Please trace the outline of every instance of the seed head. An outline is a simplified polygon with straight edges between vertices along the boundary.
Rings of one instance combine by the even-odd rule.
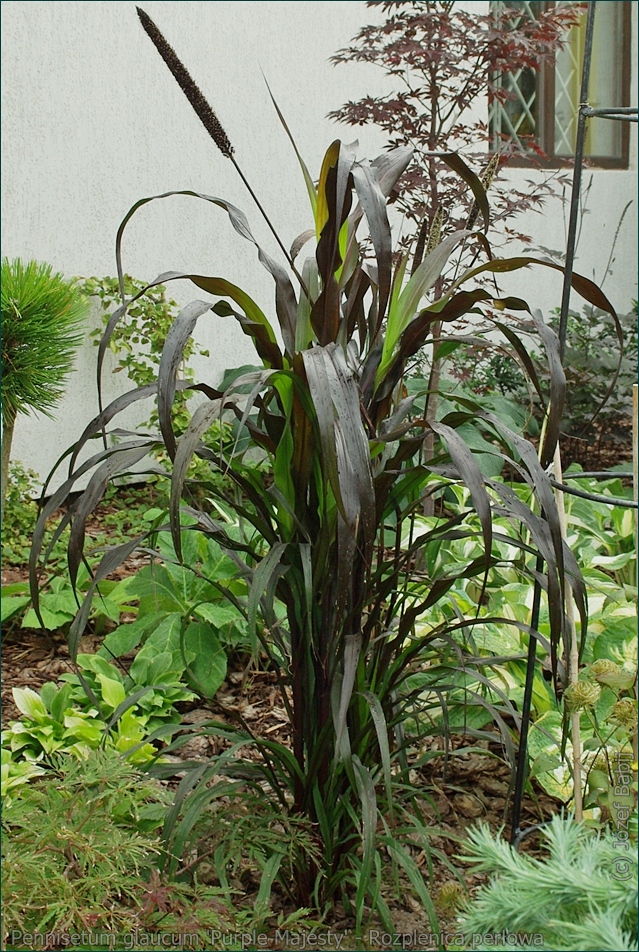
[[[491,184],[498,168],[500,160],[500,153],[495,153],[489,161],[481,176],[481,182],[485,190],[487,191]]]
[[[464,906],[468,898],[466,890],[462,887],[460,883],[453,881],[449,881],[442,884],[438,891],[436,899],[436,904],[442,911],[449,912],[456,912]]]
[[[630,731],[637,727],[637,702],[630,698],[623,698],[614,704],[610,717],[616,723]]]
[[[489,161],[481,176],[480,180],[485,192],[487,192],[493,180],[499,165],[500,159],[500,153],[495,153]],[[475,224],[479,216],[479,207],[476,201],[474,202],[470,212],[466,228],[471,229]]]
[[[604,658],[595,660],[590,667],[590,674],[597,680],[603,676],[620,673],[621,669],[615,662],[610,659]]]
[[[443,220],[443,211],[440,205],[435,213],[430,231],[426,248],[426,255],[430,254],[440,243]]]
[[[136,7],[141,24],[184,93],[208,133],[225,157],[231,158],[234,151],[226,133],[213,110],[183,64],[151,18],[140,8]]]
[[[597,703],[600,697],[601,691],[599,684],[587,681],[579,681],[569,686],[566,690],[564,696],[570,711],[575,712],[582,710],[593,708]]]
[[[595,756],[590,765],[590,770],[597,771],[604,773],[608,773],[609,769],[609,760],[606,754],[605,750],[600,750]]]
[[[622,690],[629,690],[633,685],[637,674],[633,671],[629,671],[622,668],[610,659],[602,658],[595,661],[590,667],[587,676],[594,679],[601,684],[607,685],[617,691]]]

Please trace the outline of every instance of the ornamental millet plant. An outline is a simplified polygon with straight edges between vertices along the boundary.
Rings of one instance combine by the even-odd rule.
[[[222,735],[231,747],[219,757],[186,773],[165,830],[168,849],[187,848],[198,812],[235,781],[272,800],[275,808],[307,819],[322,849],[299,853],[293,890],[299,903],[323,909],[340,895],[354,897],[358,928],[367,904],[391,923],[381,891],[381,846],[404,868],[436,923],[422,874],[401,841],[407,830],[423,829],[414,808],[409,779],[411,744],[402,731],[408,709],[419,710],[420,696],[406,694],[406,679],[426,657],[435,657],[486,617],[441,623],[425,630],[416,624],[422,613],[444,599],[459,579],[477,577],[483,585],[494,560],[492,509],[526,525],[533,549],[522,543],[522,572],[531,574],[526,553],[539,549],[545,559],[553,664],[564,629],[564,577],[566,569],[585,621],[584,589],[573,556],[563,545],[550,483],[545,471],[557,438],[564,386],[556,339],[534,311],[526,314],[540,332],[549,353],[552,400],[540,461],[532,445],[471,403],[429,426],[439,438],[434,458],[422,458],[427,421],[402,386],[407,363],[428,340],[433,323],[452,321],[484,303],[527,311],[522,300],[497,300],[474,279],[531,265],[533,258],[491,259],[458,277],[443,297],[428,298],[451,252],[473,234],[463,228],[432,247],[409,278],[406,257],[394,262],[387,198],[411,160],[411,151],[401,147],[370,162],[357,159],[353,149],[336,140],[327,150],[316,184],[300,158],[313,216],[313,229],[296,240],[287,261],[291,270],[305,243],[315,237],[315,250],[299,267],[297,292],[286,269],[256,244],[244,213],[221,198],[184,191],[223,210],[238,234],[258,247],[259,260],[275,281],[274,319],[239,287],[220,277],[168,271],[147,286],[186,277],[215,300],[194,301],[181,311],[167,336],[157,383],[126,394],[101,411],[70,450],[69,477],[44,508],[32,552],[32,593],[37,606],[37,567],[45,520],[73,490],[78,477],[94,469],[88,486],[62,524],[70,522],[69,567],[74,584],[83,553],[84,528],[107,483],[162,442],[171,460],[170,529],[178,558],[184,532],[201,532],[217,541],[233,559],[246,589],[231,586],[223,592],[244,614],[256,659],[275,672],[290,725],[292,746],[214,721],[197,729]],[[183,350],[199,319],[210,311],[235,320],[252,341],[262,367],[242,375],[223,391],[207,383],[185,384],[175,379]],[[540,517],[507,486],[484,476],[457,429],[469,421],[484,431],[536,494],[545,515]],[[81,465],[78,454],[126,405],[157,396],[161,436],[140,436],[99,451]],[[238,167],[228,137],[187,72],[150,19],[139,10],[142,23],[222,153]],[[479,515],[484,556],[430,573],[415,569],[423,554],[453,538],[478,537],[466,517]],[[471,490],[473,509],[424,524],[413,522],[424,498],[459,478]],[[194,454],[227,476],[228,489],[213,486],[214,506],[199,509],[182,504],[186,474]],[[96,585],[140,544],[144,536],[106,552],[70,632],[70,652],[75,657]],[[199,391],[204,397],[179,441],[172,427],[171,405],[179,387]],[[222,415],[235,420],[239,437],[233,448],[210,449],[201,438]],[[576,275],[575,286],[585,297],[610,310],[606,298],[592,283]],[[137,208],[164,195],[140,200],[125,217],[116,239],[119,272],[122,233]],[[371,239],[374,263],[360,251],[359,229]],[[505,324],[510,343],[528,367],[525,348]],[[105,340],[131,302],[125,300],[110,321]],[[260,753],[260,759],[242,755],[248,744]],[[261,464],[253,462],[246,446],[261,453]],[[279,860],[273,856],[269,874],[276,875]]]

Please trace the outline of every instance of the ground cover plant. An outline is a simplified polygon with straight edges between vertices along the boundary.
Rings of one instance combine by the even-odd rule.
[[[371,910],[392,926],[383,891],[382,849],[407,878],[437,925],[424,878],[405,845],[411,835],[429,841],[410,787],[410,743],[402,727],[420,699],[409,684],[425,653],[445,654],[457,631],[477,626],[476,616],[443,618],[427,631],[417,625],[421,614],[437,606],[460,579],[475,579],[481,596],[494,563],[502,560],[492,516],[504,514],[524,530],[510,537],[523,579],[534,577],[529,555],[540,550],[546,565],[550,675],[560,681],[559,649],[564,629],[563,597],[566,565],[584,619],[583,588],[575,561],[562,541],[553,495],[545,469],[555,450],[565,386],[555,336],[522,300],[500,299],[477,284],[482,278],[531,265],[533,258],[490,259],[460,274],[442,295],[436,281],[453,251],[481,232],[459,229],[411,258],[394,256],[386,204],[412,153],[399,148],[369,164],[338,141],[329,146],[316,185],[300,158],[315,226],[288,253],[278,236],[290,273],[259,247],[259,259],[276,282],[275,316],[270,318],[244,291],[220,277],[164,273],[150,288],[184,276],[215,299],[191,303],[174,320],[162,351],[158,382],[128,393],[103,410],[69,452],[69,478],[45,505],[34,537],[32,592],[36,612],[39,608],[36,571],[45,523],[73,489],[79,476],[95,468],[89,486],[60,524],[70,525],[69,570],[74,585],[81,565],[86,521],[108,482],[162,444],[171,460],[170,532],[175,553],[153,549],[166,568],[209,582],[216,591],[213,606],[222,595],[241,617],[255,660],[275,673],[292,733],[292,747],[226,724],[200,725],[198,732],[218,735],[229,747],[215,761],[187,771],[165,825],[166,847],[177,858],[188,848],[208,805],[233,791],[246,797],[258,790],[275,811],[314,830],[316,850],[301,844],[290,859],[288,888],[300,904],[327,910],[339,897],[353,909],[358,931]],[[468,399],[436,421],[402,387],[407,364],[427,341],[435,324],[456,319],[484,302],[524,313],[542,337],[551,369],[551,401],[540,455],[503,421]],[[176,371],[196,321],[210,309],[235,321],[252,340],[262,367],[239,376],[223,389],[176,380]],[[157,394],[161,440],[146,435],[99,450],[87,463],[75,464],[80,449],[104,430],[122,407]],[[224,156],[238,167],[229,138],[155,25],[140,11],[141,22]],[[147,537],[147,532],[104,555],[68,635],[74,659],[97,586]],[[543,508],[543,515],[481,467],[468,431],[482,436],[482,455],[505,456]],[[208,579],[201,558],[189,567],[188,541],[199,534],[215,542],[237,570],[232,582]],[[209,504],[181,506],[186,474],[194,454],[227,478],[213,486]],[[435,526],[417,521],[426,495],[440,495],[456,482],[467,485],[471,499],[462,512],[443,511]],[[186,387],[205,395],[182,436],[177,439],[171,412],[176,392]],[[481,553],[461,564],[447,561],[435,571],[428,558],[457,539],[481,540]],[[223,416],[236,420],[242,441],[210,446],[201,438]],[[237,233],[255,244],[245,215],[220,198],[196,196],[225,212]],[[612,312],[606,297],[588,280],[575,275],[573,285],[592,303]],[[276,848],[266,860],[265,883],[284,869],[284,853]],[[198,657],[209,663],[213,629],[198,628]],[[99,355],[131,303],[125,300],[110,319]],[[490,222],[485,190],[472,180],[485,230]],[[187,625],[177,633],[186,671],[190,665]],[[499,323],[523,363],[530,368],[514,330]],[[372,243],[376,266],[361,252],[359,232]],[[317,252],[298,266],[299,253],[314,236]],[[423,452],[426,433],[437,436],[432,454]],[[536,638],[526,623],[508,619],[514,628]],[[158,763],[154,772],[165,776],[176,767]],[[168,530],[158,521],[151,533]],[[561,271],[552,261],[538,265]]]
[[[3,864],[3,926],[7,949],[53,948],[77,935],[76,944],[87,942],[86,948],[123,949],[139,948],[166,949],[166,935],[177,937],[173,947],[210,947],[211,932],[243,934],[260,925],[257,917],[236,913],[223,890],[198,883],[165,882],[156,870],[162,849],[158,834],[170,797],[160,784],[140,774],[114,751],[92,751],[82,762],[60,756],[50,768],[48,782],[33,783],[4,800],[2,824]],[[179,936],[188,935],[187,945],[181,946]]]
[[[28,561],[33,531],[38,515],[36,497],[39,493],[39,486],[36,472],[26,469],[19,461],[15,461],[8,467],[7,482],[5,489],[5,499],[2,516],[2,565],[22,565]]]

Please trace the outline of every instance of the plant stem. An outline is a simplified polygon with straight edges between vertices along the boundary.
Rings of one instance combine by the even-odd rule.
[[[305,283],[294,264],[293,260],[284,245],[270,219],[245,175],[232,155],[229,157],[233,165],[258,208],[264,220],[268,226],[293,272],[297,278],[303,292],[310,302],[310,295]]]
[[[15,424],[15,415],[9,419],[3,419],[2,438],[1,480],[1,488],[2,510],[3,508],[8,486],[8,480],[9,466],[13,436]]]
[[[580,711],[575,711],[571,716],[572,741],[573,753],[573,775],[575,819],[580,823],[583,815],[581,743],[580,730]],[[566,620],[570,645],[569,661],[568,668],[570,684],[577,683],[579,675],[579,649],[576,631],[573,596],[569,581],[567,581],[566,590]],[[567,538],[566,519],[563,492],[556,490],[556,502],[561,534],[563,541]],[[553,465],[555,478],[558,482],[563,482],[560,448],[558,443],[555,448]]]
[[[439,397],[439,389],[441,377],[442,362],[437,356],[437,350],[442,330],[442,321],[437,321],[433,326],[432,336],[433,350],[433,355],[428,384],[428,400],[426,414],[426,422],[431,423],[436,419]],[[435,435],[433,430],[429,430],[424,441],[424,458],[426,462],[434,455]],[[430,493],[425,499],[423,505],[423,515],[427,517],[434,515],[434,496]],[[443,292],[442,279],[440,278],[436,281],[434,299],[437,300]]]

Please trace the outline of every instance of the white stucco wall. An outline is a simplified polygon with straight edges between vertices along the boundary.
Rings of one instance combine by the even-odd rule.
[[[256,237],[276,257],[282,257],[229,161],[218,153],[138,23],[134,2],[3,0],[2,9],[2,255],[45,260],[68,275],[114,275],[114,241],[118,223],[136,199],[173,189],[188,188],[227,198],[247,213]],[[324,116],[347,100],[388,89],[384,78],[375,68],[357,64],[333,68],[328,58],[378,13],[357,0],[196,2],[143,0],[143,5],[181,57],[215,109],[235,148],[237,158],[287,245],[309,225],[306,191],[293,152],[271,105],[261,72],[266,76],[311,171],[317,174],[323,153],[333,138],[360,139],[361,153],[372,157],[382,150],[384,139],[376,129],[341,129]],[[273,283],[257,263],[255,250],[232,230],[224,213],[192,198],[173,198],[142,209],[130,225],[124,241],[124,269],[148,281],[166,269],[225,276],[245,288],[269,312]],[[56,420],[20,418],[13,455],[43,475],[96,411],[94,375],[95,349],[87,344]],[[631,128],[631,171],[595,172],[588,215],[578,250],[577,270],[599,279],[622,208],[636,192],[636,127]],[[197,337],[211,349],[212,360],[195,365],[201,379],[216,385],[225,367],[252,361],[252,348],[234,324],[212,315],[202,319]],[[623,224],[613,270],[604,287],[618,307],[625,309],[636,292],[636,200]],[[544,309],[558,305],[562,280],[543,272],[517,278],[516,288]],[[523,227],[539,245],[560,249],[566,241],[561,215],[531,215]],[[182,303],[203,294],[186,284],[173,284],[170,294]],[[530,177],[530,172],[512,172],[519,181]],[[487,3],[466,3],[479,11]]]

